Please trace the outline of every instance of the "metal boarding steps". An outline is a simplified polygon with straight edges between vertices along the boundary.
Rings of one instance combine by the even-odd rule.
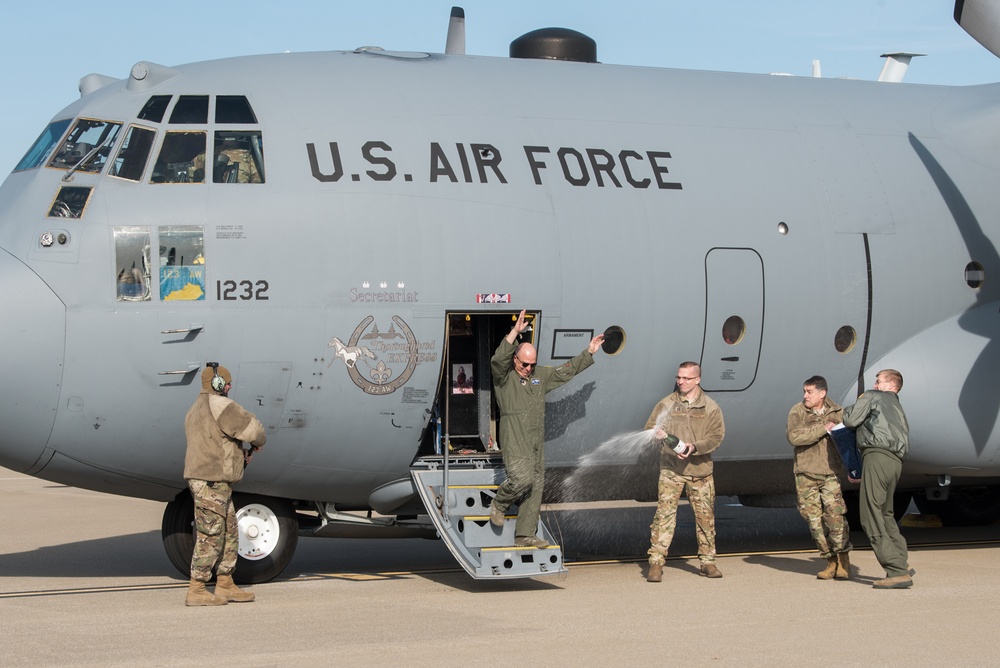
[[[469,575],[477,579],[519,578],[566,573],[561,550],[543,523],[539,520],[538,535],[552,545],[544,548],[514,546],[515,516],[509,509],[503,529],[490,524],[489,509],[499,483],[505,478],[500,457],[492,458],[487,455],[475,455],[465,457],[449,457],[445,483],[445,467],[441,456],[419,459],[411,467],[411,475],[415,486],[441,539]]]

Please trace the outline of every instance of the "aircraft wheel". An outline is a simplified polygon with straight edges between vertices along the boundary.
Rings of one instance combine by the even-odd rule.
[[[169,560],[181,573],[186,578],[190,578],[190,567],[194,544],[194,510],[193,499],[189,491],[185,489],[166,505],[161,524],[161,535],[165,551]]]
[[[239,556],[233,578],[241,583],[253,584],[266,582],[278,576],[288,564],[294,554],[298,538],[298,525],[291,503],[284,499],[236,493],[234,497],[239,534]],[[194,505],[190,492],[184,489],[165,508],[161,526],[161,536],[168,559],[185,578],[190,577],[190,565],[194,547]]]
[[[952,489],[948,500],[929,500],[922,494],[915,495],[915,502],[921,513],[938,515],[945,526],[980,526],[992,524],[1000,518],[1000,486],[983,486],[981,487],[964,487]]]
[[[293,507],[287,499],[237,493],[234,496],[239,534],[239,557],[234,577],[238,582],[252,584],[266,582],[278,576],[287,566],[294,554],[298,538],[298,525]]]

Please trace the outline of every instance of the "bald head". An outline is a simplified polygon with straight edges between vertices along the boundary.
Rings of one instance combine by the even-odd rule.
[[[516,373],[522,378],[526,378],[530,377],[537,363],[537,352],[534,346],[526,341],[516,347],[513,359],[514,368]]]

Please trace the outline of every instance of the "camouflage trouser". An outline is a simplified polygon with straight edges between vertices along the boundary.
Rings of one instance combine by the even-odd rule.
[[[658,484],[658,503],[651,527],[651,546],[648,551],[650,564],[664,564],[673,536],[676,524],[677,508],[681,493],[686,490],[690,505],[695,517],[699,558],[702,564],[714,564],[716,560],[714,505],[715,496],[714,477],[710,475],[700,478],[681,475],[667,469],[661,469]]]
[[[214,568],[219,575],[231,575],[237,562],[238,538],[237,526],[234,508],[231,499],[231,484],[222,482],[211,483],[199,480],[189,480],[188,485],[194,499],[196,539],[191,564],[191,578],[204,582],[211,580]]]
[[[828,558],[851,550],[848,523],[845,516],[846,507],[838,480],[835,475],[812,475],[797,473],[795,477],[799,512],[807,522],[813,539],[823,557]]]

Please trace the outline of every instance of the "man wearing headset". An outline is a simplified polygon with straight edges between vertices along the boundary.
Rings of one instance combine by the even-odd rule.
[[[232,485],[242,479],[245,467],[253,453],[264,446],[266,439],[264,428],[254,415],[227,397],[233,383],[229,370],[217,363],[209,363],[202,373],[202,389],[185,418],[185,430],[187,441],[184,474],[194,499],[196,538],[191,565],[191,578],[185,604],[189,606],[224,605],[228,602],[252,602],[255,597],[253,593],[242,591],[233,582],[232,575],[237,562],[238,534],[234,508],[232,502]],[[218,576],[214,595],[204,587],[212,579],[213,569]],[[250,450],[244,451],[241,444],[245,441],[251,445]]]

